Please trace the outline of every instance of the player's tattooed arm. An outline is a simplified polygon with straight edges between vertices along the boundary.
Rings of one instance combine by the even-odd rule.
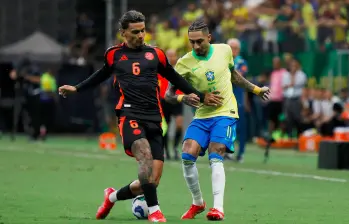
[[[165,100],[169,103],[174,104],[178,103],[176,93],[175,95],[176,88],[170,84],[169,85],[166,91],[165,96]]]
[[[255,85],[254,84],[250,82],[242,76],[239,72],[234,69],[231,73],[232,74],[231,78],[231,82],[245,89],[250,92],[254,92],[253,91],[255,87]]]
[[[176,95],[176,90],[177,90],[175,86],[173,86],[170,84],[165,94],[165,100],[168,102],[172,104],[174,104],[182,102],[188,105],[193,107],[198,108],[200,104],[200,99],[196,94],[180,95]]]
[[[268,100],[269,98],[270,91],[268,87],[265,87],[265,86],[261,88],[255,85],[244,78],[239,72],[234,69],[231,73],[231,82],[247,90],[248,91],[253,93],[257,95],[263,99],[264,100]]]

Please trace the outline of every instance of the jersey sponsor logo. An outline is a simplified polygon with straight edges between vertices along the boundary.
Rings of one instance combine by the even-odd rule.
[[[231,115],[232,114],[235,114],[235,110],[230,110]]]
[[[123,55],[122,55],[120,59],[119,60],[119,61],[123,61],[128,60],[128,58],[125,54]]]
[[[205,74],[208,81],[213,81],[215,79],[214,72],[212,71],[207,71],[209,72],[205,72],[207,73]]]
[[[153,60],[154,58],[154,54],[150,52],[146,52],[145,54],[145,58],[148,60]]]

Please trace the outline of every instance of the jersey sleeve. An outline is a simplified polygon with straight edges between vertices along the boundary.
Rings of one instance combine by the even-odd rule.
[[[104,66],[95,72],[89,77],[75,86],[78,92],[91,88],[92,88],[98,85],[106,80],[111,76],[112,72],[112,64],[114,63],[114,59],[115,51],[119,49],[116,47],[112,47],[114,48],[109,48],[106,52],[104,56]]]
[[[188,72],[187,66],[185,66],[182,59],[179,59],[175,66],[175,70],[184,78],[186,79]]]
[[[178,89],[187,94],[195,93],[199,97],[201,102],[204,102],[204,99],[205,95],[194,88],[170,65],[165,54],[161,49],[155,48],[155,50],[159,60],[158,68],[158,72],[161,76],[165,78],[170,82]]]
[[[226,56],[228,63],[229,69],[232,70],[233,70],[235,66],[234,61],[234,60],[233,56],[232,51],[228,45],[226,45],[227,47],[227,51]]]

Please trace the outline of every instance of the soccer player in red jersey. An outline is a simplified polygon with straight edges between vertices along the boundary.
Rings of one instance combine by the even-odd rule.
[[[180,100],[196,107],[200,102],[210,106],[220,106],[222,98],[212,93],[201,93],[188,84],[171,66],[162,50],[144,44],[145,28],[145,18],[142,13],[133,10],[125,13],[120,19],[121,33],[125,40],[123,44],[109,48],[106,52],[104,66],[85,80],[75,86],[66,85],[59,87],[59,92],[64,98],[69,94],[79,92],[96,86],[114,74],[114,85],[118,100],[115,108],[118,119],[120,133],[126,154],[136,158],[139,167],[138,172],[138,179],[118,190],[108,188],[104,190],[104,201],[97,211],[96,219],[105,219],[116,201],[131,199],[143,193],[149,209],[148,220],[152,222],[167,222],[159,207],[156,189],[159,183],[163,168],[164,158],[163,140],[161,124],[162,118],[162,111],[159,97],[158,74],[164,77],[187,95]]]

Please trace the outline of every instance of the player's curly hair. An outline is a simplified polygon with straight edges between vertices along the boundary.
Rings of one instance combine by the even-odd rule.
[[[128,28],[130,23],[134,23],[145,22],[145,17],[142,13],[135,10],[131,10],[122,15],[122,16],[119,21],[119,25],[121,29],[126,29]]]
[[[208,26],[202,18],[196,20],[189,26],[188,31],[189,32],[202,31],[202,32],[207,34],[208,32],[209,34],[209,30]]]

